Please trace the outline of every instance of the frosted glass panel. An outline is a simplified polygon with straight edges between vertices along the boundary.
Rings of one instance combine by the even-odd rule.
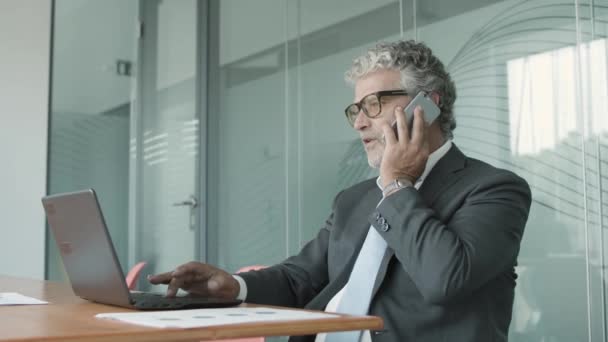
[[[111,114],[90,115],[61,113],[57,112],[52,113],[52,130],[50,135],[49,162],[49,194],[68,192],[89,188],[95,188],[104,217],[115,247],[117,255],[123,267],[127,267],[127,193],[123,190],[128,187],[128,145],[129,123],[129,107],[125,106]],[[64,270],[54,239],[50,233],[47,247],[48,257],[48,278],[52,280],[65,280]]]
[[[217,264],[232,271],[249,264],[273,264],[298,251],[301,245],[316,233],[328,214],[333,196],[340,190],[373,174],[367,166],[367,160],[357,136],[344,119],[343,107],[352,101],[352,91],[344,83],[343,74],[356,48],[399,31],[399,3],[392,1],[375,2],[353,1],[330,4],[319,1],[263,1],[250,8],[237,1],[220,1],[219,6],[219,108],[209,113],[218,123],[218,141],[210,141],[210,150],[217,150],[218,159],[217,184],[217,212],[209,212],[217,218],[210,221],[217,227],[218,250]],[[272,13],[273,20],[247,25],[248,19],[255,12]],[[354,35],[350,30],[359,27],[361,18],[377,21],[377,25],[359,31],[360,35]],[[411,20],[407,20],[404,25],[411,25]]]
[[[217,165],[219,178],[217,198],[212,198],[218,207],[217,213],[209,213],[217,216],[218,264],[222,267],[234,271],[243,266],[251,264],[271,264],[286,256],[286,233],[285,229],[286,207],[286,170],[285,155],[286,137],[285,124],[286,120],[285,59],[286,50],[281,41],[285,30],[283,17],[286,9],[284,1],[276,0],[256,3],[256,11],[268,10],[277,15],[275,20],[262,22],[245,30],[234,30],[235,26],[220,26],[220,36],[226,38],[219,41],[220,51],[231,51],[228,45],[248,34],[262,38],[266,29],[271,28],[277,39],[268,41],[269,49],[262,49],[262,45],[250,44],[247,53],[255,57],[229,63],[229,54],[220,56],[220,66],[219,112],[208,113],[218,121],[218,142],[210,141],[210,149],[216,150],[219,159]],[[221,1],[220,6],[220,22],[233,23],[249,16],[248,6],[236,6],[238,1]]]
[[[137,17],[137,0],[111,0],[107,1],[55,0],[54,9],[51,108],[49,123],[49,166],[48,189],[49,194],[94,188],[98,196],[102,210],[120,262],[126,272],[128,268],[128,209],[129,159],[130,99],[132,78],[117,73],[115,64],[119,61],[129,63],[133,62],[136,43],[133,38],[133,30]],[[50,231],[47,243],[47,279],[59,281],[67,281],[62,262]]]
[[[137,218],[132,224],[135,262],[144,261],[148,263],[146,272],[151,274],[170,270],[179,265],[198,258],[198,242],[199,230],[197,213],[200,200],[197,188],[200,124],[196,108],[197,82],[197,6],[195,0],[174,0],[142,2],[142,16],[145,26],[140,59],[141,69],[139,108],[136,126],[132,131],[131,148],[131,164],[136,172],[132,175],[137,184],[131,189],[136,195],[130,210],[137,213]]]
[[[516,172],[529,182],[532,190],[533,202],[520,253],[516,293],[510,341],[604,341],[603,315],[605,311],[601,298],[604,286],[600,273],[604,261],[593,262],[593,255],[602,250],[594,235],[599,235],[598,206],[599,192],[596,154],[590,145],[604,129],[599,118],[592,126],[585,122],[585,108],[604,107],[604,99],[589,100],[589,86],[597,73],[584,68],[582,61],[592,56],[599,70],[605,70],[606,62],[604,41],[581,41],[582,32],[577,32],[577,18],[574,3],[561,1],[505,1],[418,29],[418,37],[431,45],[448,64],[457,89],[455,141],[466,154]],[[442,32],[450,28],[455,35],[447,39]],[[606,74],[595,85],[602,88]]]

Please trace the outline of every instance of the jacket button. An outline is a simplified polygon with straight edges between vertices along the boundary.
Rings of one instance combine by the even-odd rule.
[[[383,223],[381,227],[382,231],[387,232],[389,229],[390,228],[388,224],[387,223]]]
[[[379,212],[375,212],[374,218],[377,220],[381,217],[380,216]]]
[[[384,217],[380,217],[378,221],[380,224],[380,225],[384,225],[386,222],[385,218]]]

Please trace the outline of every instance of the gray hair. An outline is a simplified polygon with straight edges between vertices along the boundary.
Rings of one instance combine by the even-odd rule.
[[[382,69],[388,69],[399,70],[401,74],[401,84],[406,91],[413,94],[423,91],[428,93],[435,92],[440,96],[439,106],[441,113],[438,119],[445,138],[452,138],[456,123],[453,112],[453,105],[456,99],[456,91],[455,86],[448,72],[446,72],[443,63],[433,54],[431,49],[423,43],[408,40],[391,43],[380,43],[367,51],[367,53],[354,59],[351,68],[345,73],[345,80],[353,86],[357,80],[372,72]]]

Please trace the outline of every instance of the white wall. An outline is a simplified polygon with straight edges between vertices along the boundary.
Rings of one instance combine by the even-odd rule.
[[[51,0],[0,0],[0,157],[2,161],[0,171],[0,274],[38,278],[44,278],[45,222],[40,199],[46,192],[47,118],[49,71]]]

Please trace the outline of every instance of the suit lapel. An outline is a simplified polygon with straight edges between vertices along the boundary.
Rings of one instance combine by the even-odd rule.
[[[343,268],[339,275],[335,280],[331,282],[316,296],[305,306],[305,309],[314,310],[324,310],[327,305],[332,298],[344,287],[348,280],[352,266],[352,264],[349,269],[347,264],[347,267]]]
[[[306,305],[306,309],[323,310],[331,299],[346,285],[370,227],[367,217],[379,202],[381,198],[381,192],[377,187],[374,178],[373,185],[366,189],[366,192],[352,195],[355,196],[361,196],[362,200],[358,206],[353,210],[353,214],[347,222],[345,226],[350,227],[346,238],[351,239],[356,242],[354,249],[345,252],[345,257],[348,259],[338,276],[325,287],[322,292]]]
[[[419,193],[429,207],[432,207],[439,195],[443,193],[444,188],[451,184],[456,179],[451,175],[465,167],[465,155],[453,144],[449,151],[437,163],[430,172],[420,188]],[[395,253],[391,248],[387,248],[382,260],[380,266],[374,285],[372,295],[372,299],[376,294],[385,277],[390,261]]]
[[[353,214],[346,223],[347,227],[352,227],[348,232],[346,238],[356,241],[356,245],[352,251],[347,251],[345,256],[349,259],[344,268],[350,271],[354,266],[355,261],[361,249],[370,227],[370,224],[367,218],[374,210],[382,197],[380,189],[376,185],[375,179],[372,187],[368,188],[367,192],[360,195],[362,199],[359,205],[354,208]]]
[[[453,144],[450,149],[443,158],[440,159],[424,181],[419,190],[420,195],[425,201],[429,207],[432,207],[437,197],[443,193],[443,188],[455,181],[455,177],[453,177],[453,173],[457,172],[465,167],[465,155]]]

